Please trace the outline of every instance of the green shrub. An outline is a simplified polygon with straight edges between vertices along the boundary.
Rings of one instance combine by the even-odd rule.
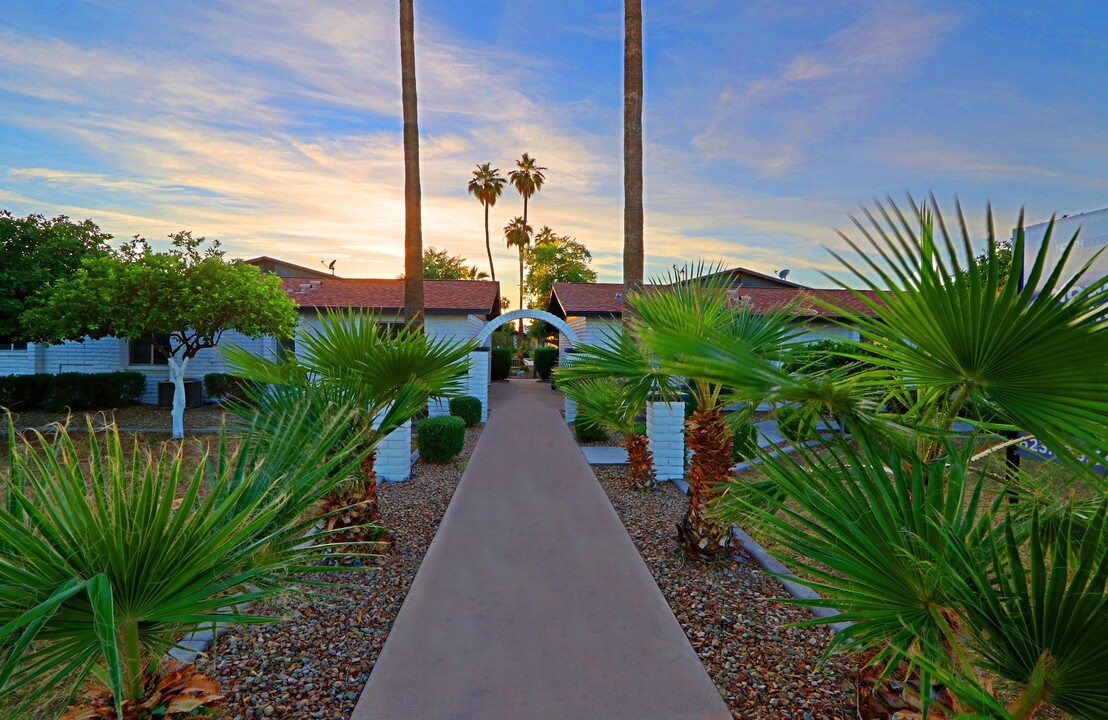
[[[33,374],[31,375],[16,375],[0,377],[0,407],[23,411],[33,410],[42,408],[49,399],[52,388],[53,375],[47,374]]]
[[[549,380],[550,378],[552,369],[558,360],[559,349],[546,346],[542,346],[535,349],[534,354],[534,363],[535,369],[539,377],[543,380]]]
[[[185,632],[220,623],[251,623],[262,619],[246,614],[221,612],[238,596],[243,602],[262,600],[287,587],[292,571],[325,558],[329,540],[313,545],[301,540],[317,520],[304,518],[304,510],[334,491],[362,459],[361,442],[343,447],[334,441],[356,422],[355,410],[331,408],[322,424],[303,414],[282,419],[266,416],[276,431],[265,438],[249,430],[239,440],[243,449],[236,457],[220,442],[220,458],[203,459],[194,473],[183,468],[182,447],[166,445],[151,453],[134,452],[114,428],[106,433],[87,433],[93,452],[79,451],[64,429],[53,441],[37,434],[24,440],[8,422],[10,468],[0,476],[7,502],[0,503],[0,645],[4,650],[5,681],[0,688],[0,706],[14,710],[21,700],[37,701],[60,686],[63,694],[92,674],[107,684],[117,702],[142,699],[162,657]]]
[[[245,400],[249,395],[248,389],[250,381],[238,376],[225,373],[211,373],[204,376],[203,380],[205,396],[211,398],[216,398],[234,400]]]
[[[135,371],[122,371],[106,373],[60,373],[52,376],[52,389],[44,406],[49,410],[97,410],[132,405],[142,393],[146,384],[146,375]]]
[[[579,413],[574,422],[574,431],[577,441],[582,443],[593,442],[600,442],[608,440],[608,433],[595,419],[584,413]]]
[[[828,338],[801,345],[796,345],[781,355],[782,370],[791,373],[801,372],[809,375],[822,374],[841,368],[852,367],[852,373],[865,369],[865,364],[846,356],[846,354],[859,354],[860,348],[841,340]]]
[[[782,435],[794,443],[804,442],[816,437],[816,417],[810,412],[795,406],[787,406],[777,410],[777,426]]]
[[[732,457],[737,462],[744,461],[756,456],[756,452],[758,448],[758,429],[756,424],[750,420],[746,420],[732,424],[733,440]]]
[[[465,431],[465,423],[462,418],[451,415],[427,418],[416,423],[416,443],[421,458],[429,462],[436,463],[446,462],[458,455],[464,447]]]
[[[647,423],[640,421],[636,421],[633,426],[633,432],[635,435],[644,436],[647,434]]]
[[[478,398],[470,396],[450,398],[449,405],[450,415],[460,417],[464,422],[467,427],[480,423],[482,407],[481,402]]]
[[[512,359],[511,349],[506,348],[494,348],[490,351],[491,355],[491,376],[493,381],[506,379],[510,376]]]

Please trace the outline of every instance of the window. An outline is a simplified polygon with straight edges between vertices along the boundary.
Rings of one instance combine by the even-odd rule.
[[[28,342],[20,342],[12,341],[8,339],[0,338],[0,351],[22,351],[26,350],[28,346]]]
[[[148,337],[129,342],[129,364],[134,365],[168,365],[168,359],[157,349]],[[154,336],[156,340],[162,347],[169,348],[170,344],[170,339],[168,335],[159,334]]]
[[[295,338],[279,338],[278,341],[277,352],[276,352],[278,359],[285,360],[295,360]]]

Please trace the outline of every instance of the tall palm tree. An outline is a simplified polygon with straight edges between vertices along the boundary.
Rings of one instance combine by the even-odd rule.
[[[517,162],[517,168],[509,172],[508,177],[510,181],[524,199],[524,206],[522,219],[523,225],[527,224],[529,198],[541,189],[545,181],[544,171],[548,168],[536,166],[536,160],[524,152]],[[522,289],[523,281],[522,269],[523,265],[522,250],[521,246],[520,267],[520,309],[523,308],[523,293]],[[518,332],[521,338],[523,334],[523,322],[522,317],[519,321]],[[530,229],[528,229],[528,242],[530,239]]]
[[[534,245],[541,245],[554,240],[558,238],[553,229],[546,225],[544,225],[534,237]]]
[[[536,159],[532,158],[525,152],[516,162],[517,168],[509,172],[508,178],[524,200],[524,210],[522,218],[526,224],[528,211],[528,201],[530,197],[541,189],[545,181],[544,171],[548,168],[536,166]]]
[[[422,264],[421,192],[419,170],[419,150],[414,42],[414,23],[413,0],[400,0],[400,42],[401,52],[402,98],[405,193],[405,259],[404,312],[405,320],[414,327],[421,328],[425,309]]]
[[[503,230],[508,247],[517,247],[519,254],[519,308],[523,309],[524,254],[525,250],[530,246],[532,237],[532,229],[526,222],[525,218],[517,216]],[[518,331],[521,337],[523,333],[523,321],[520,317]]]
[[[624,298],[642,288],[644,279],[643,150],[642,119],[643,89],[642,0],[624,0],[625,12],[624,78],[624,248],[623,252]],[[629,316],[626,312],[622,315],[629,320]]]
[[[486,241],[486,248],[490,265],[491,280],[495,281],[495,270],[492,258],[489,231],[489,208],[495,205],[496,201],[501,194],[506,181],[499,173],[499,169],[490,168],[491,163],[478,164],[477,169],[473,171],[473,177],[468,184],[468,192],[479,200],[484,208],[484,222]]]

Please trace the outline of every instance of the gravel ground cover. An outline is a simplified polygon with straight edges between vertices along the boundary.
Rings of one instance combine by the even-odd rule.
[[[464,451],[450,463],[436,465],[418,461],[408,482],[381,484],[378,497],[384,524],[395,539],[395,553],[389,557],[369,561],[367,570],[323,573],[309,577],[331,585],[325,596],[291,592],[263,612],[283,617],[284,622],[234,629],[221,638],[198,667],[221,683],[228,700],[222,717],[228,720],[269,717],[292,720],[341,720],[350,716],[476,444],[482,426],[467,428]]]
[[[822,664],[818,662],[832,635],[829,629],[788,628],[784,625],[812,618],[805,609],[774,601],[787,595],[778,583],[738,550],[730,562],[706,564],[685,560],[677,545],[675,527],[686,509],[686,497],[669,482],[648,494],[632,489],[625,467],[594,467],[594,471],[708,672],[737,719],[812,720],[853,719],[855,661],[847,656],[833,656]]]

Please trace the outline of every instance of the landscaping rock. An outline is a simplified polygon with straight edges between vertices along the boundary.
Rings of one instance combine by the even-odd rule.
[[[669,482],[650,493],[633,490],[625,467],[594,467],[599,479],[697,653],[736,718],[751,719],[806,718],[834,720],[854,717],[854,686],[852,678],[857,663],[850,656],[834,655],[821,665],[820,658],[832,636],[830,629],[784,627],[789,624],[812,619],[808,610],[776,601],[789,595],[744,554],[736,553],[726,561],[707,564],[685,558],[678,548],[675,527],[684,514],[687,498]]]

